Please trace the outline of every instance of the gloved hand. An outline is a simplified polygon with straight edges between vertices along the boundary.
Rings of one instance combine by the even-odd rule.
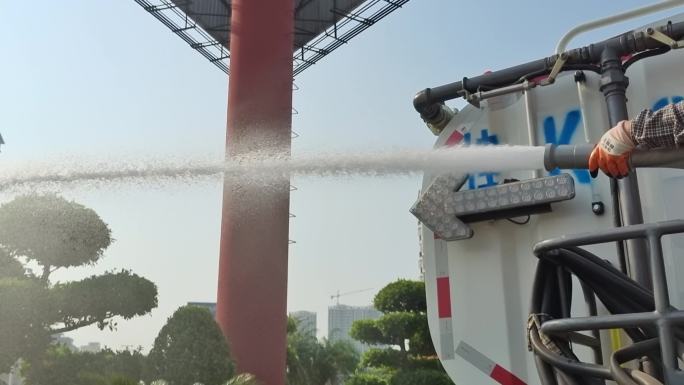
[[[631,133],[631,121],[621,121],[603,135],[599,142],[592,152],[589,159],[589,169],[592,177],[596,177],[598,173],[599,168],[609,176],[619,178],[626,176],[630,172],[628,162],[630,153],[636,146]]]

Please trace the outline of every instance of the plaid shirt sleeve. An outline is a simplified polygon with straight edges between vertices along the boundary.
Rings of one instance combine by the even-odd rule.
[[[655,112],[648,110],[641,111],[637,117],[632,120],[632,135],[637,145],[642,145],[649,148],[676,147],[684,143],[684,101],[678,103],[669,105]]]

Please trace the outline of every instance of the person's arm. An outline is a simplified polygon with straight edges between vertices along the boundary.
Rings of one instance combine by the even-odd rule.
[[[684,143],[684,100],[678,103],[668,105],[654,112],[647,110],[641,111],[631,122],[631,131],[632,137],[637,145],[642,145],[649,148],[673,147],[677,147],[679,143]]]
[[[596,176],[599,168],[608,175],[614,177],[626,176],[629,172],[628,158],[630,153],[639,145],[650,148],[675,147],[684,142],[684,101],[675,104],[671,104],[655,112],[648,110],[643,110],[632,120],[620,122],[604,134],[590,156],[589,167],[592,176]]]

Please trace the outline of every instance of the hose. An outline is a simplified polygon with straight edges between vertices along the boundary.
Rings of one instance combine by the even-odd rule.
[[[660,47],[638,53],[633,56],[629,59],[623,63],[622,67],[625,72],[630,66],[639,61],[646,58],[655,56],[663,54],[668,52],[672,49],[668,46]]]
[[[591,315],[596,315],[595,296],[611,314],[637,313],[653,311],[655,306],[652,292],[641,286],[604,260],[584,249],[577,247],[569,247],[542,252],[538,256],[539,260],[534,278],[528,326],[528,340],[530,349],[534,354],[538,372],[543,385],[572,384],[601,384],[605,380],[615,380],[620,385],[660,385],[657,380],[645,373],[638,371],[626,372],[618,363],[645,356],[654,364],[660,364],[661,360],[657,348],[657,333],[654,327],[637,327],[623,329],[635,343],[627,348],[619,350],[612,356],[609,369],[600,365],[599,355],[594,356],[597,363],[582,363],[573,352],[570,339],[562,335],[548,335],[541,332],[541,327],[547,320],[568,318],[572,297],[571,274],[580,280]],[[677,330],[676,337],[681,340],[684,336],[682,330]]]

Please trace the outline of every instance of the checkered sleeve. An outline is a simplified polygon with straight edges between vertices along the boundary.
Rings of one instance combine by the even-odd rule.
[[[642,145],[649,148],[676,147],[684,143],[684,101],[678,103],[669,105],[654,112],[650,110],[643,110],[632,121],[632,134],[633,138],[638,145]]]

